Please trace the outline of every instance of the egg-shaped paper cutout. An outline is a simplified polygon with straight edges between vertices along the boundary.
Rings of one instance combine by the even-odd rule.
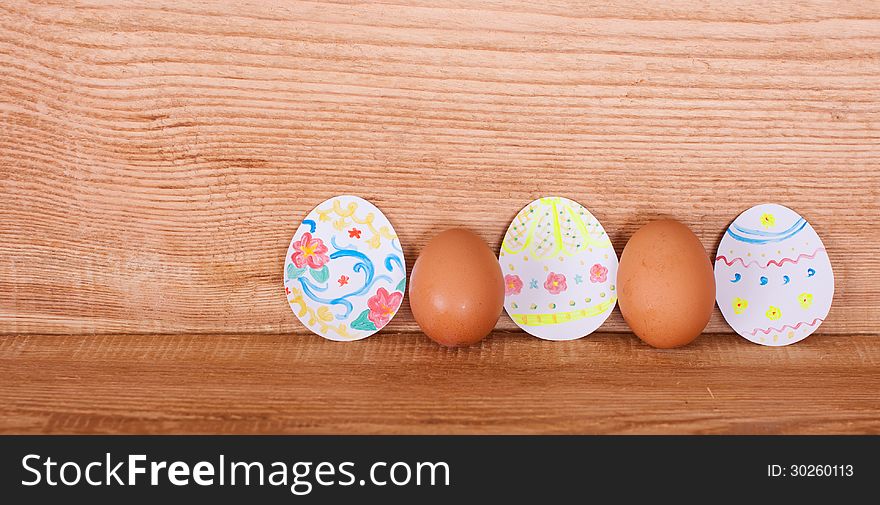
[[[344,195],[331,198],[315,207],[302,222],[293,237],[287,252],[284,270],[285,291],[291,308],[301,322],[314,333],[331,340],[348,341],[366,338],[384,327],[394,316],[402,303],[406,284],[406,270],[403,252],[394,228],[383,213],[370,202],[355,196]]]
[[[517,214],[504,237],[499,257],[505,282],[505,309],[514,322],[529,334],[548,340],[571,340],[583,337],[598,329],[611,313],[617,301],[616,286],[618,259],[610,240],[599,222],[588,210],[578,203],[564,197],[545,197],[531,202]]]
[[[795,211],[777,204],[763,204],[751,208],[736,218],[727,230],[719,246],[715,261],[716,301],[725,319],[737,333],[752,342],[768,346],[784,346],[800,341],[816,331],[827,316],[831,306],[834,292],[834,279],[831,264],[823,243],[811,225]]]

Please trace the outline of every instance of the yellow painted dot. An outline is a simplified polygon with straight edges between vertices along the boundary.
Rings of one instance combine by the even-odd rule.
[[[787,338],[793,338],[795,335],[793,331],[789,331],[787,336],[789,337]]]
[[[585,297],[585,302],[588,303],[589,303],[591,302],[591,298],[587,297],[586,299]]]
[[[513,264],[509,264],[509,268],[512,272],[513,270],[514,272],[515,268]]]
[[[545,265],[544,267],[544,271],[546,272],[549,271],[549,267]]]
[[[603,298],[607,295],[603,292],[601,294],[600,292],[600,297]]]
[[[609,289],[611,290],[609,291],[615,291],[615,285],[611,285]]]
[[[523,261],[528,261],[528,256],[524,256],[523,259]]]
[[[778,334],[774,334],[773,338],[773,342],[777,342],[779,336]]]

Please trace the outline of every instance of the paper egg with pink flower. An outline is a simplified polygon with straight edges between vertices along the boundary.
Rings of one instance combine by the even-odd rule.
[[[616,288],[618,257],[602,225],[588,210],[578,203],[564,197],[545,197],[532,202],[518,213],[505,234],[499,254],[499,261],[505,276],[505,309],[516,324],[530,334],[548,340],[572,340],[588,335],[600,327],[611,313],[617,301]]]
[[[288,303],[300,321],[313,332],[330,340],[343,341],[359,340],[375,333],[387,325],[400,308],[405,291],[406,279],[405,260],[399,240],[388,218],[370,202],[355,196],[343,195],[326,200],[313,209],[300,224],[289,245],[284,265],[284,285]]]

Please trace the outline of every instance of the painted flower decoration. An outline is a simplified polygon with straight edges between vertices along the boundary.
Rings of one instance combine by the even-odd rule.
[[[567,290],[566,277],[562,274],[557,274],[553,272],[550,272],[544,284],[544,288],[552,294],[559,294]]]
[[[594,264],[590,270],[590,281],[593,283],[602,283],[606,282],[608,269],[600,264]]]
[[[780,319],[782,315],[781,311],[778,307],[770,306],[765,314],[767,318],[774,321]]]
[[[748,301],[744,299],[740,298],[734,298],[732,304],[734,311],[734,313],[738,315],[743,313],[748,307]]]
[[[302,235],[299,241],[293,243],[294,252],[291,256],[292,263],[298,268],[304,268],[307,266],[313,269],[319,269],[330,260],[327,254],[328,248],[323,243],[321,239],[315,238],[308,232]]]
[[[767,229],[771,228],[775,226],[775,218],[772,214],[764,213],[760,219],[762,226]]]
[[[802,293],[798,296],[798,300],[802,308],[807,309],[812,306],[813,300],[813,295],[809,293]]]
[[[523,287],[523,283],[518,275],[505,275],[504,282],[505,280],[505,295],[513,295],[520,294]]]
[[[372,297],[368,299],[367,304],[369,311],[368,319],[375,324],[376,328],[380,329],[386,325],[399,307],[402,301],[403,293],[399,292],[393,292],[389,294],[385,288],[379,288],[376,294]]]
[[[360,239],[361,237],[361,230],[360,230],[356,228],[351,228],[353,229],[348,230],[349,238],[353,238]]]

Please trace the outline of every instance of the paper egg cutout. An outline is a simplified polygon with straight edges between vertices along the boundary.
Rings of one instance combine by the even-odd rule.
[[[571,340],[583,337],[598,329],[611,313],[617,301],[616,286],[618,259],[610,241],[601,224],[588,210],[578,203],[562,197],[547,197],[533,201],[518,213],[505,234],[499,256],[505,283],[505,309],[514,322],[526,332],[545,340]]]
[[[405,292],[406,274],[404,255],[395,231],[385,215],[371,203],[359,197],[344,195],[329,199],[315,207],[302,222],[293,237],[287,252],[284,269],[284,285],[289,304],[300,321],[313,332],[330,340],[348,341],[366,338],[381,329],[394,317],[400,306]]]
[[[774,204],[762,204],[747,210],[733,221],[721,241],[715,261],[716,301],[725,319],[738,334],[755,343],[770,346],[784,346],[800,341],[816,331],[829,312],[834,292],[834,280],[831,264],[823,243],[811,225],[801,216],[789,208]]]

